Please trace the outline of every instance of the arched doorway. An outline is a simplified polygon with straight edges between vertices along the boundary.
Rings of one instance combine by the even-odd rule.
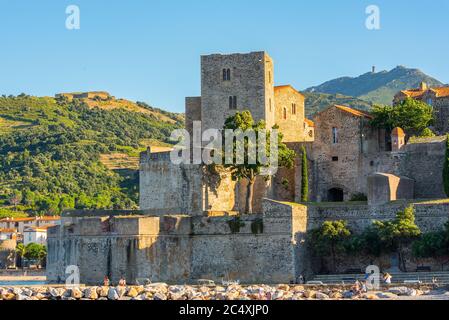
[[[338,188],[333,188],[328,190],[328,201],[331,202],[343,202],[344,200],[344,193],[342,189]]]

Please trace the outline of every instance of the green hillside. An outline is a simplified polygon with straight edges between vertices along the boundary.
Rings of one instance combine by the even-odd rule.
[[[172,130],[183,126],[183,116],[153,108],[143,103],[133,104],[133,108],[143,108],[151,112],[131,111],[129,100],[122,107],[115,101],[114,108],[104,108],[90,105],[85,101],[76,99],[72,101],[62,98],[57,100],[49,97],[32,97],[23,94],[19,96],[0,97],[0,206],[4,215],[5,208],[35,214],[59,214],[61,210],[70,208],[87,209],[117,209],[136,208],[138,197],[138,174],[132,170],[111,170],[100,161],[102,156],[117,153],[134,157],[149,144],[166,145]]]
[[[306,89],[305,92],[315,93],[340,94],[358,98],[374,104],[391,104],[394,96],[398,91],[411,88],[417,88],[421,82],[425,82],[432,87],[438,87],[443,85],[443,83],[429,76],[417,69],[411,69],[403,66],[399,66],[389,71],[373,72],[366,73],[357,77],[343,77],[328,81],[320,85]]]
[[[371,104],[363,100],[338,94],[329,94],[317,93],[303,92],[306,98],[305,103],[305,108],[306,116],[310,118],[316,113],[332,105],[336,104],[343,105],[355,108],[362,110],[370,110]]]

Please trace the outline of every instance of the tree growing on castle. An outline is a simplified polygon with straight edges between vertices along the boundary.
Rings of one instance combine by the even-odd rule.
[[[308,242],[311,246],[312,251],[317,255],[322,257],[330,255],[332,260],[332,268],[333,272],[336,272],[336,257],[339,253],[343,253],[345,250],[345,246],[348,240],[351,236],[351,232],[347,226],[347,222],[342,220],[336,221],[326,221],[318,228],[311,231]]]
[[[302,150],[302,168],[301,189],[301,202],[307,202],[308,200],[309,193],[308,186],[308,166],[307,155],[305,147],[303,145]]]
[[[396,127],[402,128],[408,136],[427,134],[425,130],[427,127],[433,123],[433,111],[431,106],[423,102],[410,98],[408,98],[395,106],[374,106],[372,112],[374,118],[371,122],[372,125],[376,127],[385,129],[389,132]]]
[[[398,254],[399,261],[401,270],[406,272],[406,265],[404,255],[404,247],[414,239],[418,238],[422,234],[419,228],[415,223],[414,206],[409,206],[402,211],[397,213],[396,218],[392,221],[374,221],[373,223],[378,232],[381,239],[387,248],[390,248]]]
[[[446,144],[446,149],[444,166],[443,171],[443,178],[444,190],[447,196],[449,197],[449,135],[447,135]]]
[[[232,155],[233,161],[229,164],[224,163],[224,168],[229,168],[233,179],[239,181],[246,178],[247,185],[245,213],[252,214],[253,210],[252,206],[254,191],[254,185],[257,176],[261,174],[261,169],[269,167],[270,164],[262,163],[258,157],[254,164],[249,163],[248,158],[248,150],[253,147],[246,136],[243,142],[243,146],[238,146],[236,141],[233,142]],[[257,146],[260,146],[261,133],[265,133],[266,141],[266,154],[269,159],[270,147],[270,130],[267,130],[264,120],[255,123],[251,114],[248,110],[247,111],[239,112],[225,120],[224,129],[241,130],[244,132],[248,130],[253,130],[255,134]],[[282,134],[278,133],[278,166],[289,168],[293,168],[296,155],[294,151],[288,148],[282,141]],[[237,163],[237,151],[239,147],[244,147],[244,160],[242,164]],[[277,129],[275,126],[273,129]]]

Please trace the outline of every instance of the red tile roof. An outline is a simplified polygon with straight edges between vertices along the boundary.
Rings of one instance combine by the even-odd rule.
[[[313,121],[306,118],[305,117],[304,122],[310,127],[314,127],[315,125]]]
[[[412,98],[416,98],[420,97],[426,92],[430,90],[431,91],[435,92],[436,96],[439,97],[449,97],[449,86],[445,86],[447,87],[442,87],[432,88],[424,90],[418,89],[411,89],[399,91],[402,93],[407,96]]]
[[[303,94],[294,88],[290,85],[282,85],[278,86],[275,86],[274,89],[276,91],[284,90],[287,89],[292,90],[296,93],[300,94],[300,95],[304,96]]]
[[[345,106],[339,105],[333,105],[338,109],[346,112],[359,117],[365,117],[371,119],[375,118],[370,114],[364,111],[363,111]]]

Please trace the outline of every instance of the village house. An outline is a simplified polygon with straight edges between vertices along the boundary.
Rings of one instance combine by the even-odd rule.
[[[412,98],[423,102],[433,107],[435,115],[435,130],[438,134],[442,134],[449,133],[449,86],[432,88],[428,86],[425,82],[422,82],[419,88],[403,90],[397,93],[394,98],[393,104],[399,103],[407,98]]]
[[[35,243],[43,245],[47,245],[47,229],[56,225],[52,225],[50,224],[41,227],[33,226],[26,227],[24,230],[23,237],[23,242],[25,246],[29,244],[30,243]]]
[[[38,227],[50,225],[56,225],[60,223],[60,216],[43,216],[41,217],[34,217],[12,218],[6,218],[0,219],[0,229],[15,229],[19,234],[23,234],[25,227]]]

